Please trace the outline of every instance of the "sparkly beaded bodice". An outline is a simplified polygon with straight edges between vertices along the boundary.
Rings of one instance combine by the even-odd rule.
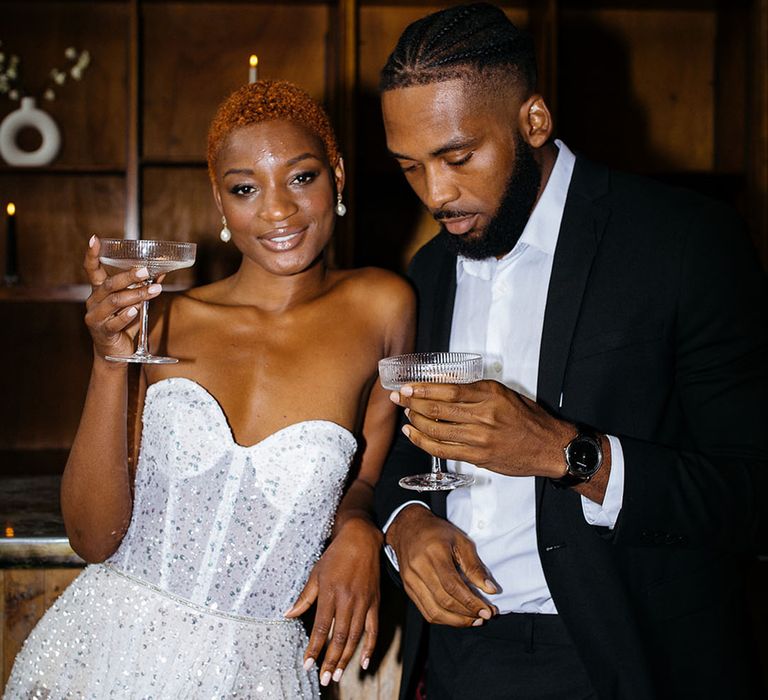
[[[169,378],[150,385],[146,394],[140,455],[137,469],[132,523],[120,547],[108,562],[115,568],[198,605],[230,614],[266,619],[280,619],[302,589],[328,535],[357,442],[348,430],[331,421],[313,420],[291,424],[250,447],[237,444],[219,403],[201,385],[184,378]]]

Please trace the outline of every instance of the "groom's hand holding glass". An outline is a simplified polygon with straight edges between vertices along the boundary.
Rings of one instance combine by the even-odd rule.
[[[539,476],[558,479],[564,475],[564,448],[577,432],[574,425],[553,416],[533,401],[496,381],[484,380],[469,384],[440,384],[424,383],[407,385],[389,395],[392,400],[405,409],[409,423],[402,430],[413,444],[432,455],[445,459],[462,461],[509,476]],[[492,576],[478,556],[473,541],[448,521],[418,504],[403,508],[386,531],[386,541],[395,551],[402,580],[407,593],[429,623],[463,627],[480,624],[497,612],[481,595],[498,593]],[[603,440],[604,465],[592,480],[573,489],[597,503],[602,503],[610,469],[610,457],[607,440]]]
[[[541,476],[556,479],[564,474],[563,448],[576,434],[574,426],[553,416],[533,401],[496,381],[485,380],[467,384],[413,384],[391,394],[391,399],[404,408],[410,424],[402,430],[414,444],[428,453],[444,459],[462,461],[509,476]]]

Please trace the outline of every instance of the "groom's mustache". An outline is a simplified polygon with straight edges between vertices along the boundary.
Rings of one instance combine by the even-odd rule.
[[[440,222],[446,220],[462,218],[468,217],[475,214],[472,212],[468,212],[460,210],[441,210],[432,214],[434,219]]]

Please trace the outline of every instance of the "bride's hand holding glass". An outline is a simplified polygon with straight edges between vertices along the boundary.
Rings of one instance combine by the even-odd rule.
[[[103,359],[108,355],[129,355],[133,352],[138,328],[137,319],[141,303],[157,297],[162,290],[161,279],[149,286],[144,284],[150,273],[144,268],[126,270],[110,275],[99,260],[101,242],[97,236],[92,236],[84,258],[84,267],[93,291],[86,302],[86,324],[93,340],[95,353]]]

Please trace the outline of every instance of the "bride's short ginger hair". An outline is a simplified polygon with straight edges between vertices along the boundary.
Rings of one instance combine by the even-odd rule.
[[[289,81],[261,80],[243,86],[231,94],[219,107],[210,125],[207,143],[207,156],[209,175],[215,181],[215,167],[222,145],[226,138],[234,129],[273,120],[288,120],[301,125],[320,140],[324,147],[329,164],[333,168],[339,163],[340,155],[335,135],[326,112],[307,92]]]

